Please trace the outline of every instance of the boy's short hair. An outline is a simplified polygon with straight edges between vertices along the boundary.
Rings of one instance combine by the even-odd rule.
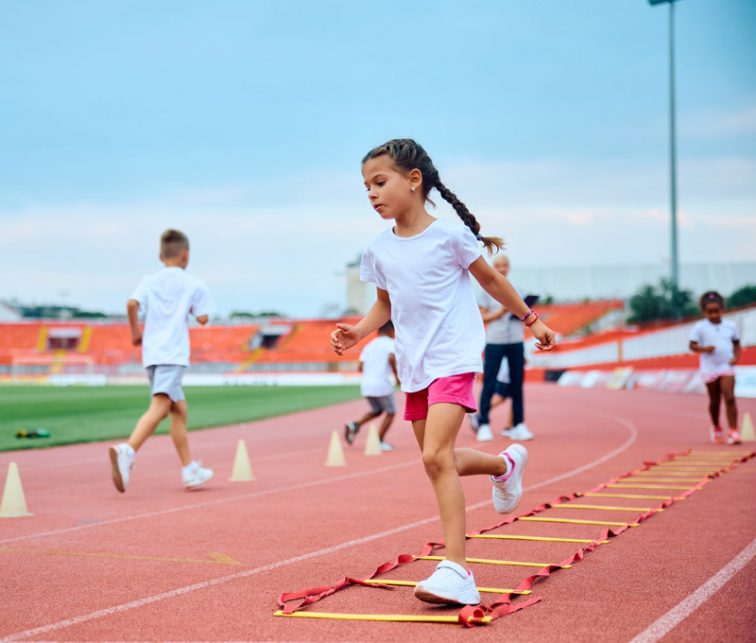
[[[391,333],[394,329],[394,325],[393,324],[390,320],[387,322],[378,329],[379,334],[387,335]]]
[[[189,249],[189,241],[187,236],[181,231],[173,229],[168,229],[161,235],[160,244],[160,257],[166,259],[173,259],[179,257],[183,251]]]

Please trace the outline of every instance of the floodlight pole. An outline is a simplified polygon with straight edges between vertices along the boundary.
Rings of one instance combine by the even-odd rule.
[[[676,153],[675,84],[674,30],[674,7],[676,0],[648,0],[651,5],[669,3],[669,129],[670,133],[669,146],[670,176],[671,253],[670,257],[671,265],[670,277],[674,290],[679,290],[679,265],[678,242],[677,207],[677,157]]]

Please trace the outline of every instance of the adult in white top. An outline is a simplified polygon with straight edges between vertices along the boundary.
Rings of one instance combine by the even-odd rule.
[[[471,425],[476,432],[478,441],[491,441],[493,437],[489,423],[489,416],[492,398],[496,391],[497,375],[504,361],[508,364],[510,383],[509,391],[512,402],[512,424],[503,429],[502,434],[514,440],[531,440],[534,436],[524,422],[524,328],[517,318],[504,306],[484,291],[479,295],[478,302],[483,321],[487,323],[484,368],[483,385],[480,396],[480,408],[477,419],[471,417]],[[500,254],[493,259],[493,268],[504,277],[508,277],[511,263],[506,255]]]
[[[201,485],[212,477],[213,471],[191,458],[187,430],[188,409],[182,386],[183,373],[189,362],[189,346],[188,315],[193,314],[200,324],[206,324],[213,309],[212,297],[203,283],[185,272],[189,259],[189,240],[183,232],[169,228],[162,234],[160,242],[160,258],[164,268],[142,280],[127,303],[127,312],[134,346],[143,346],[143,361],[151,385],[151,401],[149,407],[139,420],[127,441],[109,448],[113,482],[117,490],[124,493],[128,485],[136,453],[165,417],[170,416],[170,433],[182,466],[181,473],[183,485],[188,489]],[[145,315],[145,326],[143,334],[137,317],[141,308]]]
[[[484,334],[469,275],[531,327],[542,348],[553,347],[554,335],[521,300],[507,280],[493,270],[480,255],[479,241],[490,250],[501,248],[501,239],[480,236],[480,224],[464,204],[441,182],[438,171],[423,148],[412,139],[394,139],[370,151],[363,159],[362,174],[372,207],[383,219],[392,221],[392,228],[380,235],[363,255],[361,278],[377,285],[377,301],[358,325],[338,324],[330,339],[335,353],[342,354],[391,318],[396,329],[396,354],[401,385],[405,393],[405,419],[410,420],[422,454],[422,460],[437,498],[444,534],[445,558],[429,578],[416,584],[415,597],[433,603],[477,604],[481,600],[471,571],[466,568],[465,547],[465,509],[460,475],[490,474],[494,509],[503,513],[514,510],[522,494],[522,477],[527,461],[527,450],[515,444],[498,456],[469,449],[454,449],[455,441],[466,410],[473,411],[476,405],[472,392],[475,373],[480,371]],[[435,219],[424,207],[433,188],[450,204],[465,225]]]
[[[741,354],[740,336],[736,325],[722,317],[724,309],[724,298],[715,291],[709,291],[701,297],[700,304],[706,318],[695,323],[690,333],[689,348],[700,355],[700,370],[702,378],[706,384],[709,397],[709,411],[712,424],[710,436],[712,442],[719,443],[726,441],[730,444],[740,444],[740,438],[737,428],[737,407],[734,393],[735,383],[735,366]],[[729,427],[729,434],[725,437],[724,432],[719,423],[720,401],[724,399]]]

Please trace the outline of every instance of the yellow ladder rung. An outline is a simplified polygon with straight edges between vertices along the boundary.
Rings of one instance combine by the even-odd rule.
[[[601,521],[576,519],[558,518],[534,517],[522,517],[518,519],[524,521],[556,523],[577,524],[608,526],[637,526],[638,523],[631,523],[611,521]]]
[[[626,485],[620,484],[608,484],[607,486],[608,488],[631,489],[665,489],[688,490],[693,488],[689,486],[671,485],[653,485],[630,484]]]
[[[589,493],[591,492],[583,494],[587,497],[608,498],[640,499],[670,500],[673,496],[652,495],[607,493]]]
[[[362,582],[370,584],[377,584],[398,586],[407,587],[415,587],[418,583],[414,581],[393,580],[379,579],[367,579],[362,581]],[[501,594],[506,594],[529,595],[533,592],[529,590],[520,590],[505,588],[499,588],[477,587],[479,592]]]
[[[706,475],[696,472],[690,472],[667,470],[663,470],[661,471],[642,471],[632,474],[634,476],[643,477],[656,476],[660,475],[672,477],[686,478],[696,476],[702,476]]]
[[[459,623],[459,619],[457,615],[441,615],[427,614],[415,615],[393,614],[370,614],[348,613],[338,613],[303,611],[286,614],[281,610],[277,610],[273,616],[284,617],[342,620],[371,621],[396,622],[441,623]],[[484,616],[474,620],[474,622],[485,624],[491,622],[492,618],[489,616]]]
[[[662,511],[662,509],[649,507],[635,507],[629,506],[623,507],[619,506],[597,505],[587,505],[579,504],[563,503],[561,504],[553,505],[553,508],[570,509],[596,510],[609,511],[625,511],[629,512],[650,511]]]
[[[600,544],[606,544],[610,542],[607,540],[602,540],[571,538],[547,537],[533,536],[511,535],[487,534],[470,535],[469,538],[494,539],[528,541],[547,542],[578,543],[590,544],[591,543],[596,542]]]
[[[511,566],[533,567],[540,568],[551,566],[556,566],[565,569],[571,568],[571,565],[566,565],[562,566],[551,563],[528,562],[520,561],[513,561],[493,559],[473,558],[466,558],[466,562],[472,563]],[[415,559],[421,560],[440,561],[445,560],[445,558],[441,556],[419,556]]]
[[[638,481],[651,482],[699,482],[705,478],[705,477],[688,478],[684,477],[660,478],[645,476],[641,476],[637,477]],[[629,477],[620,479],[622,482],[629,481],[634,478],[637,478],[634,476],[629,476]]]

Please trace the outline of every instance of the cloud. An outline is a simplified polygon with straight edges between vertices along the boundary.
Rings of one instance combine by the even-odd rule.
[[[387,225],[369,209],[359,175],[353,170],[321,170],[300,176],[241,184],[193,185],[145,198],[114,202],[32,203],[0,211],[0,298],[58,302],[65,290],[69,303],[118,312],[141,276],[158,268],[158,238],[166,227],[186,230],[192,244],[190,271],[206,281],[214,292],[221,311],[275,309],[297,316],[317,316],[328,304],[345,305],[344,267]],[[549,159],[529,162],[465,163],[445,169],[443,179],[471,208],[483,225],[483,233],[503,235],[515,264],[526,266],[586,265],[655,262],[668,255],[668,211],[664,163],[641,167],[621,160],[604,163],[578,163]],[[682,189],[680,215],[680,245],[682,261],[753,261],[756,235],[756,161],[746,158],[722,158],[704,161],[694,160],[681,164]],[[457,217],[448,204],[440,200],[437,215]]]

